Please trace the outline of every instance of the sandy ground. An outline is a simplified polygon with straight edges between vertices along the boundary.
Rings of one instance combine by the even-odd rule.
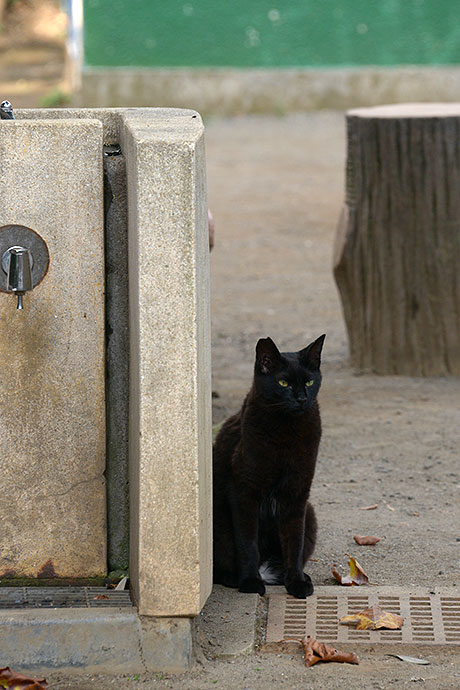
[[[458,448],[460,444],[460,379],[418,379],[357,375],[348,367],[346,333],[331,269],[333,240],[343,198],[344,142],[343,114],[321,113],[275,118],[248,118],[209,123],[207,136],[210,204],[216,216],[217,238],[212,260],[213,354],[213,384],[220,397],[215,400],[215,422],[237,410],[250,382],[255,342],[268,334],[285,350],[299,349],[323,332],[327,334],[323,355],[323,385],[320,398],[324,431],[312,498],[319,516],[320,533],[316,555],[320,562],[311,565],[311,575],[318,584],[331,583],[330,562],[342,562],[344,552],[357,553],[378,584],[460,586],[460,523]],[[382,542],[371,550],[356,546],[351,538],[356,532],[382,536]],[[379,503],[376,511],[362,512],[359,507]]]
[[[65,74],[65,39],[67,20],[58,0],[16,0],[5,11],[0,30],[0,100],[8,99],[15,108],[44,106],[46,99],[52,99],[49,105],[55,107],[61,104],[63,96],[68,90]]]
[[[325,112],[281,117],[241,117],[207,122],[207,143],[209,202],[216,220],[216,244],[212,254],[212,322],[214,423],[237,410],[250,384],[255,342],[269,334],[283,350],[299,349],[325,331],[327,337],[323,354],[323,385],[320,395],[324,432],[312,495],[319,519],[319,536],[315,561],[308,568],[314,583],[332,585],[331,563],[345,563],[345,553],[354,554],[375,584],[400,586],[457,587],[460,593],[460,473],[458,464],[460,379],[422,379],[357,375],[347,363],[347,340],[338,296],[331,271],[333,242],[344,191],[344,119],[341,113]],[[431,666],[413,666],[384,655],[390,650],[381,646],[362,650],[359,666],[332,664],[305,670],[300,658],[259,653],[230,660],[204,658],[185,676],[171,677],[161,674],[111,679],[99,677],[68,681],[56,676],[52,687],[78,690],[133,687],[186,689],[214,687],[237,690],[283,687],[342,688],[387,688],[391,687],[460,688],[460,649],[405,648],[405,652],[430,658]],[[381,542],[373,547],[358,547],[352,538],[355,533],[381,536]],[[359,508],[378,503],[378,509],[364,512]]]

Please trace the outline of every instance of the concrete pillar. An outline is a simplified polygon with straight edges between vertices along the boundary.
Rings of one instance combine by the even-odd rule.
[[[36,231],[47,242],[50,258],[49,269],[42,282],[24,296],[24,311],[16,311],[16,297],[3,291],[0,295],[0,577],[85,577],[104,574],[106,569],[106,510],[104,470],[105,461],[104,340],[104,268],[103,249],[102,124],[96,120],[0,121],[0,225],[24,225]]]
[[[130,507],[131,519],[130,574],[140,614],[150,616],[193,616],[198,614],[211,590],[211,405],[209,307],[209,260],[203,124],[194,111],[157,109],[148,111],[124,111],[121,143],[127,164],[129,243],[130,336]]]

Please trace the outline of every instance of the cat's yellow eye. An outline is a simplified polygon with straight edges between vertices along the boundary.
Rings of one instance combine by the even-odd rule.
[[[315,380],[309,380],[311,381],[307,381],[305,385],[307,387],[311,387],[313,385],[314,381]]]
[[[283,379],[279,379],[281,380],[278,380],[279,385],[283,387],[288,387],[289,385],[287,381]]]

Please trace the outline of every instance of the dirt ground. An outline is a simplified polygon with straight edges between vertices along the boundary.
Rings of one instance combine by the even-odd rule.
[[[9,99],[15,108],[40,106],[45,104],[55,107],[60,105],[68,90],[65,74],[65,39],[67,23],[66,15],[61,9],[59,0],[15,0],[5,11],[1,22],[0,39],[0,100]]]
[[[219,395],[214,401],[216,422],[237,410],[250,382],[255,342],[269,334],[283,350],[299,349],[323,332],[327,334],[323,355],[323,384],[320,396],[323,425],[323,438],[312,496],[319,518],[318,562],[311,565],[311,577],[319,584],[331,584],[330,563],[344,561],[344,552],[357,552],[378,584],[460,586],[460,518],[458,449],[460,445],[460,378],[422,379],[357,375],[348,366],[346,333],[331,268],[333,240],[344,194],[344,119],[341,113],[294,115],[278,119],[256,117],[210,122],[207,129],[209,200],[216,218],[216,245],[212,258],[213,384]],[[375,548],[356,547],[351,538],[356,533],[376,534],[383,539]],[[378,510],[363,512],[358,508],[378,503]]]
[[[345,564],[345,552],[356,556],[373,582],[387,586],[460,587],[460,472],[457,452],[460,445],[460,379],[421,379],[359,375],[351,370],[347,361],[347,340],[339,300],[331,271],[333,239],[344,195],[345,134],[343,113],[323,112],[280,117],[246,116],[206,121],[209,203],[215,217],[216,243],[212,255],[212,311],[213,401],[215,424],[237,410],[250,384],[255,343],[259,337],[271,336],[282,350],[298,350],[322,333],[327,334],[323,355],[323,385],[320,396],[323,425],[323,438],[312,494],[319,521],[319,537],[314,561],[308,569],[316,585],[333,585],[331,563]],[[305,669],[299,658],[258,653],[230,660],[204,658],[186,675],[146,674],[113,678],[97,676],[70,679],[60,674],[48,675],[51,688],[65,690],[144,688],[262,690],[268,688],[401,688],[417,686],[443,690],[460,688],[460,649],[405,649],[406,653],[429,657],[431,666],[413,666],[386,656],[387,648],[375,647],[360,652],[360,666],[331,664]],[[40,94],[56,87],[62,75],[62,42],[52,40],[37,87],[16,84],[19,63],[30,64],[29,51],[0,37],[0,95],[19,107],[36,105]],[[352,539],[353,534],[380,535],[382,541],[374,547],[358,547]],[[361,511],[360,507],[378,503],[376,511]]]

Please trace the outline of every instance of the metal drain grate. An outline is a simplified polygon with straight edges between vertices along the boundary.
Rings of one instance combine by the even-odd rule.
[[[0,587],[0,609],[22,609],[45,608],[90,608],[113,607],[132,607],[129,590],[120,591],[110,590],[103,587],[65,587],[61,588],[47,587]]]
[[[285,593],[270,593],[267,626],[267,643],[287,639],[300,639],[307,634],[324,642],[337,642],[394,643],[460,645],[460,592],[453,590],[433,591],[386,587],[353,587],[347,588],[325,587],[317,587],[313,596],[305,600],[296,599]],[[338,619],[345,615],[358,612],[376,604],[387,611],[401,615],[405,620],[401,630],[375,630],[358,631],[354,627],[338,623]]]

